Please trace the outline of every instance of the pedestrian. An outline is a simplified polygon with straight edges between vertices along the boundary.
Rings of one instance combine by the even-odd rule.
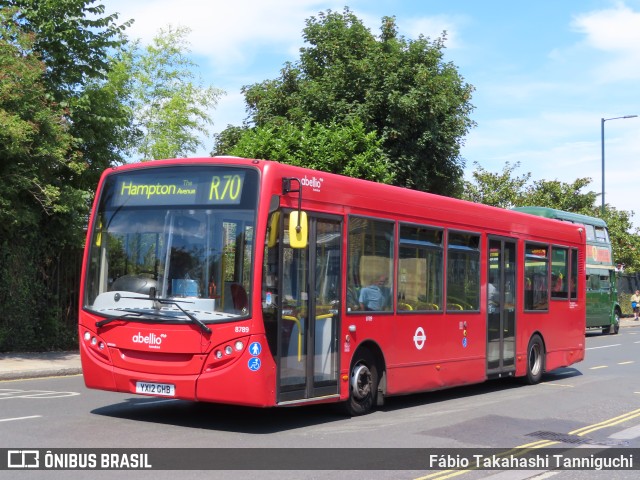
[[[639,319],[640,307],[640,290],[636,290],[634,294],[630,297],[632,309],[634,314],[634,321],[638,321]]]

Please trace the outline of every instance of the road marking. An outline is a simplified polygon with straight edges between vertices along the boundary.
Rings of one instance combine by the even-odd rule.
[[[640,424],[615,433],[609,436],[609,438],[630,440],[635,438],[640,437]]]
[[[640,416],[640,408],[622,415],[605,420],[601,422],[583,427],[570,432],[569,435],[583,436],[591,432],[607,427],[616,425]],[[444,480],[477,470],[476,467],[462,470],[448,470],[436,472],[425,476],[416,478],[415,480]],[[512,449],[496,455],[499,456],[504,456],[508,455],[512,452],[524,449],[539,449],[562,443],[558,441],[548,440],[539,440],[534,442],[515,447]],[[620,431],[608,438],[620,439],[633,439],[640,435],[640,425]],[[497,474],[489,478],[499,479],[508,477]],[[543,473],[543,476],[535,478],[548,478],[554,476]],[[581,445],[576,448],[590,448],[590,445]]]
[[[632,364],[635,362],[633,361],[625,361],[623,362],[619,362],[618,365],[623,365]]]
[[[1,384],[16,382],[22,382],[36,380],[50,379],[65,378],[76,377],[84,375],[81,372],[76,374],[71,374],[51,375],[35,377],[30,377],[1,380],[0,381]]]
[[[21,390],[5,389],[1,389],[0,392],[0,396],[7,396],[16,394],[21,392]]]
[[[10,421],[21,420],[37,418],[41,418],[43,416],[39,415],[33,415],[35,416],[17,417],[4,419],[0,419],[0,422],[6,422]]]
[[[608,368],[608,366],[597,366],[593,367],[590,367],[590,370],[594,370]]]
[[[587,350],[593,350],[598,349],[609,348],[614,347],[621,346],[621,344],[614,344],[610,345],[600,346],[595,347],[591,347],[584,349]]]
[[[521,446],[515,447],[510,450],[496,454],[497,457],[505,457],[516,452],[517,456],[521,456],[527,452],[523,448],[544,448],[559,443],[558,441],[540,440]],[[478,470],[478,467],[472,467],[462,470],[446,470],[437,472],[415,479],[416,480],[443,480],[458,476],[469,472]],[[518,480],[531,477],[532,473],[536,473],[533,471],[528,471],[526,476],[519,477]],[[541,473],[544,471],[538,471]]]
[[[542,470],[528,470],[526,471],[505,471],[495,474],[488,476],[482,478],[485,480],[523,480],[530,479],[541,480],[549,478],[556,475],[561,472],[550,472]]]
[[[52,391],[30,390],[2,389],[0,389],[0,400],[26,398],[34,399],[51,398],[61,398],[81,395],[79,392],[62,392]]]
[[[583,436],[591,432],[611,426],[617,425],[626,421],[640,416],[640,408],[622,415],[594,424],[569,432],[570,435],[574,435]]]

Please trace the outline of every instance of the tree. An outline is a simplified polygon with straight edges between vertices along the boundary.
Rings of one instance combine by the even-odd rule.
[[[611,206],[607,205],[605,209],[605,214],[603,218],[607,224],[612,244],[613,256],[614,262],[625,264],[625,272],[632,273],[640,272],[640,229],[637,227],[634,228],[631,219],[634,213],[630,211],[618,210]],[[592,215],[597,216],[601,216],[601,207],[594,206],[592,209]]]
[[[350,125],[327,125],[306,123],[301,128],[288,124],[274,125],[270,127],[260,127],[246,132],[231,150],[231,154],[253,158],[267,158],[285,163],[312,168],[385,183],[389,183],[394,179],[386,156],[381,147],[381,141],[373,132],[367,133],[360,121],[354,119]]]
[[[476,169],[472,174],[473,181],[465,181],[465,192],[462,198],[472,201],[505,208],[511,208],[519,206],[534,206],[547,207],[602,218],[607,224],[612,244],[613,258],[616,263],[624,263],[628,272],[640,272],[640,229],[634,228],[631,220],[633,212],[615,209],[607,204],[603,218],[600,207],[596,205],[597,195],[594,191],[582,191],[593,182],[589,177],[579,178],[570,183],[561,182],[557,180],[539,180],[529,183],[531,172],[518,177],[513,173],[521,165],[517,163],[512,165],[506,162],[501,173],[491,173],[475,162]]]
[[[537,180],[530,183],[531,175],[530,171],[520,176],[515,176],[515,170],[520,167],[520,163],[511,164],[506,162],[501,173],[490,172],[483,168],[479,163],[475,162],[476,169],[472,174],[472,181],[465,181],[465,190],[461,198],[471,201],[504,208],[510,208],[522,206],[540,206],[589,215],[593,215],[593,207],[597,196],[595,192],[589,191],[583,194],[582,190],[593,182],[589,177],[575,179],[573,183],[567,183],[556,180]]]
[[[3,9],[0,13],[2,24],[0,28],[0,119],[0,179],[0,233],[2,238],[15,240],[25,235],[33,237],[41,227],[41,219],[67,213],[77,208],[78,195],[73,185],[61,181],[65,177],[80,174],[84,167],[65,117],[65,109],[51,98],[42,77],[46,68],[34,51],[33,36],[24,32],[10,20],[14,11]],[[73,199],[70,203],[64,202]],[[54,231],[48,233],[55,235]]]
[[[105,15],[105,7],[94,0],[6,0],[6,4],[13,8],[11,19],[22,32],[32,35],[32,48],[46,65],[42,77],[48,95],[63,107],[69,133],[74,137],[77,150],[81,156],[84,167],[82,172],[59,178],[64,184],[73,185],[86,191],[85,203],[91,199],[92,192],[102,171],[112,165],[123,162],[121,145],[129,139],[131,118],[120,90],[108,85],[112,63],[108,53],[121,47],[127,41],[122,32],[131,24],[131,20],[118,25],[118,13]]]
[[[58,308],[61,297],[78,299],[73,284],[63,292],[54,280],[62,265],[74,268],[78,250],[82,246],[88,209],[99,173],[118,159],[117,145],[127,129],[128,116],[117,101],[119,92],[104,90],[110,72],[107,50],[120,44],[120,33],[126,25],[116,26],[116,15],[103,16],[104,6],[92,7],[94,0],[9,0],[2,3],[0,33],[0,303],[0,350],[54,348],[68,348],[75,343],[76,319],[71,310]]]
[[[172,158],[194,153],[202,143],[197,134],[207,134],[207,126],[212,124],[209,112],[217,103],[224,91],[211,87],[204,87],[195,82],[194,68],[196,65],[187,57],[188,45],[186,38],[190,30],[183,27],[176,28],[160,29],[160,32],[142,52],[137,41],[131,49],[131,56],[121,58],[124,63],[128,62],[132,83],[131,89],[134,123],[140,133],[138,142],[130,146],[129,153],[144,159]]]
[[[521,206],[533,205],[549,207],[565,211],[593,215],[593,209],[597,196],[594,191],[589,191],[583,194],[582,190],[592,183],[592,179],[587,177],[577,179],[571,183],[566,183],[555,180],[550,181],[546,180],[542,180],[534,181],[532,185],[527,186],[517,200],[515,206]]]
[[[285,64],[280,77],[243,88],[249,116],[245,130],[265,128],[273,130],[285,122],[302,131],[308,125],[320,124],[327,128],[338,129],[354,124],[354,119],[362,123],[365,133],[374,133],[388,161],[393,184],[448,195],[460,194],[462,189],[462,170],[465,162],[459,155],[464,136],[473,125],[468,116],[473,108],[470,102],[473,87],[464,82],[454,65],[443,60],[445,35],[433,41],[422,36],[415,40],[408,40],[398,35],[394,17],[383,17],[380,36],[375,37],[349,9],[345,8],[342,14],[329,10],[307,20],[303,35],[308,46],[302,48],[299,61]],[[296,157],[296,152],[292,151],[285,157]],[[216,153],[228,153],[217,148]]]
[[[511,208],[517,205],[524,188],[531,178],[531,173],[527,173],[519,177],[511,177],[520,165],[519,161],[512,165],[507,161],[501,173],[496,173],[490,172],[483,168],[478,162],[474,162],[476,169],[472,174],[473,181],[465,181],[465,187],[461,198],[470,201],[503,208]]]
[[[109,69],[108,51],[121,45],[123,40],[121,36],[125,29],[132,24],[132,19],[120,25],[116,23],[119,15],[116,13],[104,16],[105,8],[102,4],[94,5],[97,0],[4,0],[5,6],[15,7],[15,19],[24,32],[34,34],[34,50],[38,52],[47,68],[43,76],[50,92],[54,92],[58,101],[63,101],[78,94],[77,87],[94,78],[103,78]]]
[[[52,261],[52,245],[64,246],[82,235],[82,213],[87,201],[81,190],[63,180],[82,173],[83,165],[62,106],[52,100],[43,77],[46,67],[34,51],[33,36],[22,31],[12,20],[13,11],[0,9],[0,264],[0,351],[16,348],[33,348],[41,342],[55,345],[59,339],[51,293],[46,287],[47,264]]]

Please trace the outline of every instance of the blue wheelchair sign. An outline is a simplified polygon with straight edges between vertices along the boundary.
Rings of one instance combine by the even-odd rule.
[[[252,371],[258,371],[261,367],[261,360],[256,357],[252,357],[248,362],[248,368]]]

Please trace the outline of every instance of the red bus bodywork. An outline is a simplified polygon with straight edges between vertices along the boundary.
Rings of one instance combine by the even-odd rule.
[[[374,380],[373,401],[380,404],[384,397],[482,382],[492,377],[530,375],[531,339],[541,338],[544,372],[581,362],[585,352],[585,237],[581,227],[488,206],[267,161],[232,158],[203,158],[159,161],[123,166],[103,172],[89,224],[80,295],[79,339],[84,378],[87,387],[112,391],[169,396],[182,399],[262,407],[350,400],[358,386],[358,375]],[[107,180],[112,176],[142,170],[151,174],[163,168],[177,167],[187,169],[194,166],[248,169],[257,173],[258,185],[249,279],[251,287],[246,310],[226,322],[207,323],[211,334],[191,322],[138,321],[134,318],[118,319],[96,326],[107,317],[88,300],[89,274],[93,258],[98,259],[98,210]],[[351,264],[347,229],[352,219],[374,219],[393,229],[392,292],[398,292],[403,274],[397,263],[400,225],[433,227],[446,240],[456,232],[470,232],[479,239],[478,306],[469,310],[454,310],[439,304],[436,311],[416,312],[401,310],[401,301],[395,293],[390,310],[378,312],[354,311],[349,306],[347,273]],[[295,211],[300,208],[312,218],[329,218],[339,233],[339,299],[328,314],[314,303],[316,338],[324,318],[331,318],[333,329],[330,342],[336,366],[325,369],[330,380],[314,382],[314,359],[301,357],[314,341],[302,324],[304,315],[285,311],[279,303],[276,324],[269,324],[263,315],[272,295],[265,292],[265,268],[270,213]],[[577,252],[577,263],[572,266],[577,282],[565,299],[548,298],[547,308],[540,311],[526,310],[525,259],[529,245],[559,246],[568,252]],[[489,314],[487,303],[492,240],[494,245],[507,245],[515,254],[515,285],[509,285],[514,296],[506,310],[514,321],[510,333],[500,333],[499,348],[505,348],[507,335],[514,340],[513,350],[499,355],[513,357],[513,365],[489,369]],[[286,346],[280,331],[294,323],[299,333],[290,333],[291,364],[308,361],[302,387],[296,390],[286,385]],[[283,178],[297,179],[301,192],[283,193]],[[322,255],[322,241],[318,232],[313,257]],[[369,403],[359,410],[350,411],[362,414],[371,407]],[[320,266],[310,269],[319,278]],[[369,367],[358,370],[356,362]],[[448,288],[443,278],[441,288]],[[280,277],[287,272],[276,270]]]

